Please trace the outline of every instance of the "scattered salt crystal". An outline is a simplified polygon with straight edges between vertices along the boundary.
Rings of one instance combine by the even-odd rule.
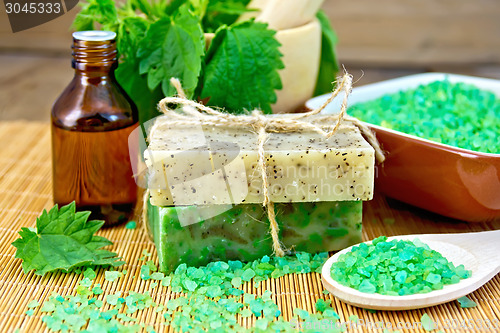
[[[119,278],[123,275],[121,272],[117,271],[105,271],[105,280],[112,282]]]
[[[103,290],[101,289],[100,284],[96,284],[92,289],[92,292],[97,295],[99,295],[103,293]]]
[[[29,309],[38,307],[40,305],[38,301],[37,300],[34,300],[30,301],[27,305],[27,306]]]
[[[427,331],[431,331],[437,328],[435,323],[430,317],[428,314],[424,313],[422,317],[421,318],[421,323],[423,328]]]
[[[294,311],[294,314],[298,316],[302,319],[308,319],[310,315],[307,311],[299,308],[296,308],[292,311]]]
[[[249,268],[244,271],[242,276],[241,277],[242,280],[245,281],[250,281],[255,275],[255,271]]]
[[[94,280],[96,278],[96,274],[94,270],[93,269],[89,267],[90,268],[88,268],[83,272],[84,278],[89,278],[87,279]]]
[[[462,297],[457,299],[457,300],[462,308],[469,308],[476,307],[477,305],[477,303],[470,299],[466,296],[464,296]]]
[[[125,228],[130,230],[135,229],[136,229],[137,225],[138,224],[134,221],[129,221],[125,226]]]

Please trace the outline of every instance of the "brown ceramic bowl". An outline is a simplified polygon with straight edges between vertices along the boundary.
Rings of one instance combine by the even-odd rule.
[[[386,161],[377,167],[375,180],[377,189],[390,197],[442,215],[471,222],[487,222],[500,218],[500,154],[481,153],[449,146],[378,126],[368,124],[374,131],[386,155]],[[482,89],[489,90],[500,96],[500,81],[449,74],[431,73],[410,76],[353,89],[350,105],[377,98],[386,94],[415,87],[419,85],[442,79],[446,76],[451,82],[465,82],[474,84]],[[310,108],[316,108],[325,99],[320,96],[309,101],[306,105]],[[330,111],[336,110],[337,105],[333,104]]]
[[[377,167],[375,180],[377,189],[384,193],[388,196],[442,215],[471,222],[483,222],[490,221],[500,218],[500,154],[479,153],[433,142],[377,126],[370,125],[376,134],[383,150],[387,152],[385,162]]]

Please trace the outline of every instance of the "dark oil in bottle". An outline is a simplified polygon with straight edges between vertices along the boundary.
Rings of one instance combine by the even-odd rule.
[[[138,117],[136,107],[114,78],[114,70],[117,66],[114,33],[101,31],[88,31],[74,34],[73,56],[74,78],[53,106],[51,118],[52,124],[53,193],[55,203],[62,205],[75,201],[78,210],[90,210],[92,219],[104,219],[107,226],[126,221],[133,211],[137,198],[137,187],[133,176],[129,152],[129,135],[137,126]]]

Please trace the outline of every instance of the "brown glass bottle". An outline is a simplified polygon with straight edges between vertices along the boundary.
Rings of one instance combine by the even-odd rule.
[[[75,76],[53,105],[51,117],[52,127],[53,187],[54,202],[62,206],[75,200],[78,210],[91,210],[91,219],[104,219],[109,226],[126,220],[133,210],[137,196],[137,188],[134,180],[129,156],[128,143],[129,134],[136,128],[138,120],[137,110],[134,104],[118,84],[114,76],[114,71],[117,66],[117,56],[115,39],[116,33],[103,31],[85,31],[73,33],[73,57],[72,66],[75,70]]]

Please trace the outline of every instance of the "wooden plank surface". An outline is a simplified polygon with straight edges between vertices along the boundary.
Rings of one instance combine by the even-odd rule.
[[[423,66],[447,64],[500,63],[500,2],[496,0],[478,0],[474,1],[460,0],[421,1],[411,0],[381,0],[377,1],[367,0],[325,0],[324,7],[338,33],[340,42],[338,48],[341,59],[351,63],[414,66]]]
[[[13,332],[18,328],[23,332],[40,332],[46,329],[41,319],[43,315],[37,308],[33,316],[26,315],[28,301],[35,299],[42,303],[54,290],[62,295],[74,295],[76,286],[83,277],[77,274],[51,273],[43,277],[23,273],[20,260],[14,258],[15,248],[10,245],[18,236],[17,232],[22,227],[34,226],[35,220],[43,208],[52,207],[51,182],[50,134],[48,123],[18,122],[0,122],[0,141],[12,144],[5,145],[0,156],[0,229],[2,242],[0,242],[0,332]],[[276,279],[270,279],[256,289],[249,283],[244,286],[244,290],[261,295],[265,289],[272,291],[273,297],[284,314],[286,320],[290,320],[290,313],[295,306],[314,312],[314,304],[318,298],[330,300],[344,323],[348,321],[351,315],[356,315],[365,322],[376,323],[382,321],[395,327],[400,323],[419,323],[424,312],[443,325],[455,321],[463,324],[474,320],[476,331],[498,331],[479,329],[479,325],[487,320],[500,326],[500,275],[496,276],[493,280],[469,296],[479,306],[469,309],[462,309],[456,301],[421,310],[388,312],[384,311],[371,312],[344,304],[331,295],[324,295],[319,273],[289,275]],[[367,240],[382,235],[395,235],[419,233],[442,233],[493,230],[500,228],[500,221],[487,223],[467,223],[449,219],[426,212],[376,194],[375,199],[364,204],[363,239]],[[144,292],[149,290],[154,301],[163,304],[179,294],[172,293],[170,287],[151,288],[151,280],[143,281],[139,279],[140,264],[139,259],[144,248],[156,257],[154,247],[143,229],[128,230],[121,226],[102,230],[98,233],[112,240],[114,244],[110,249],[122,256],[127,263],[124,267],[128,272],[119,282],[111,283],[103,279],[103,270],[99,268],[96,282],[101,283],[104,293],[97,298],[101,299],[118,290]],[[171,331],[163,322],[162,312],[157,313],[150,309],[133,314],[140,322],[153,325],[157,332]],[[377,328],[360,325],[356,328],[350,327],[349,332],[382,332]],[[400,332],[427,332],[420,328],[402,328]],[[445,329],[446,332],[467,332],[472,330],[459,329]],[[253,318],[245,322],[249,324],[255,322]]]
[[[12,32],[8,18],[3,6],[0,8],[0,50],[3,52],[17,52],[21,51],[30,54],[65,54],[70,51],[71,41],[71,32],[70,28],[73,20],[76,14],[79,10],[78,6],[71,10],[67,13],[51,21],[36,27],[26,30],[14,33]]]
[[[71,66],[71,53],[68,48],[66,54],[58,56],[42,55],[29,55],[21,53],[5,54],[0,54],[0,120],[14,120],[19,119],[48,121],[52,104],[74,76]],[[466,75],[481,76],[500,79],[500,65],[482,66],[478,65],[458,66],[449,65],[445,66],[413,68],[386,68],[363,66],[355,64],[345,64],[346,69],[354,76],[354,87],[384,80],[429,71],[442,71]]]
[[[71,57],[68,51],[68,56],[62,57],[34,56],[22,55],[0,55],[0,95],[0,120],[26,119],[35,120],[43,120],[48,121],[50,116],[50,111],[53,103],[70,81],[73,75],[73,70],[71,67]]]

